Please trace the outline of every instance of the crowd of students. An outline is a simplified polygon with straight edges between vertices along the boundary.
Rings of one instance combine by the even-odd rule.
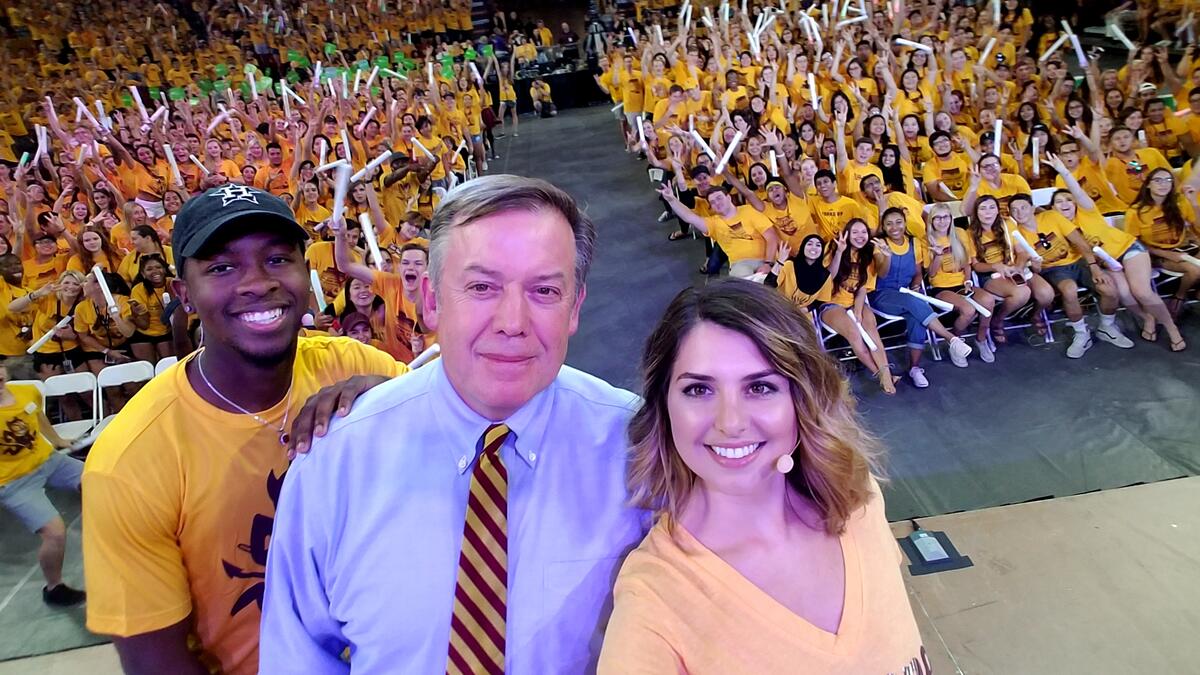
[[[905,319],[910,357],[908,374],[915,387],[929,386],[920,360],[930,334],[948,342],[951,361],[963,368],[971,351],[990,364],[1017,323],[1008,319],[1019,311],[1043,337],[1056,297],[1073,332],[1066,355],[1079,359],[1098,339],[1125,349],[1135,346],[1115,321],[1118,306],[1129,308],[1143,340],[1154,342],[1162,329],[1172,352],[1188,347],[1176,323],[1199,282],[1196,175],[1190,160],[1200,148],[1200,70],[1194,41],[1173,64],[1166,45],[1186,38],[1191,17],[1175,8],[1144,9],[1140,26],[1163,43],[1131,47],[1119,68],[1101,68],[1102,50],[1085,52],[1067,17],[1034,14],[1022,0],[1005,0],[992,6],[934,2],[832,3],[804,8],[676,2],[613,35],[597,81],[611,96],[627,151],[644,158],[666,207],[659,222],[675,216],[680,224],[669,239],[683,239],[693,228],[708,238],[703,274],[716,274],[727,261],[730,273],[774,285],[826,329],[841,336],[888,394],[896,389],[877,326],[877,312]],[[1095,301],[1099,324],[1089,327],[1082,304]],[[1048,203],[1033,204],[1040,188],[1054,189]],[[945,312],[907,291],[935,297]]]
[[[434,340],[421,326],[414,272],[378,276],[354,262],[366,259],[367,249],[359,223],[371,220],[384,258],[379,268],[388,273],[424,266],[421,233],[446,189],[486,170],[497,156],[492,132],[511,113],[512,134],[518,126],[513,71],[537,58],[537,49],[556,40],[543,23],[505,35],[506,20],[499,14],[495,38],[475,41],[469,1],[333,5],[326,3],[195,3],[205,34],[169,5],[138,2],[82,3],[42,21],[34,2],[7,6],[7,27],[15,34],[0,53],[8,85],[0,152],[0,252],[9,258],[0,291],[0,350],[17,380],[140,360],[154,361],[188,348],[172,340],[169,316],[174,259],[169,243],[175,216],[187,200],[208,188],[229,184],[253,185],[289,200],[311,238],[305,254],[319,279],[322,302],[310,329],[358,336],[406,362]],[[336,161],[345,160],[356,173],[345,210],[346,236],[334,236],[329,223]],[[549,86],[539,79],[529,85],[537,111],[554,112]],[[109,314],[94,276],[99,268],[120,310]],[[29,358],[24,350],[51,329],[54,335]]]

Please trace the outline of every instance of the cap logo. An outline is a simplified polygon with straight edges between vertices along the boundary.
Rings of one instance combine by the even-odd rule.
[[[210,196],[222,198],[222,206],[228,206],[231,202],[244,201],[256,204],[259,204],[257,197],[258,191],[241,184],[227,183],[227,184],[213,191]]]

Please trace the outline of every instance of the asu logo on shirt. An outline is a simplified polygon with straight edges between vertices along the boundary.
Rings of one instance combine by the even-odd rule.
[[[742,240],[754,240],[754,236],[745,229],[740,221],[728,224],[728,227],[731,238]]]

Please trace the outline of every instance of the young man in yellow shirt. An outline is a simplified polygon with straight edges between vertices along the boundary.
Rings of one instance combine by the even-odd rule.
[[[41,409],[41,393],[32,386],[9,386],[9,373],[5,364],[0,361],[0,425],[5,430],[0,437],[0,507],[14,515],[26,528],[42,537],[37,559],[47,583],[43,588],[43,602],[56,606],[73,606],[85,601],[85,593],[65,585],[62,580],[62,570],[65,553],[66,525],[46,494],[45,487],[78,491],[84,463],[65,454],[54,452],[55,448],[65,448],[70,444],[58,435]]]
[[[112,636],[126,672],[250,674],[258,671],[258,640],[264,573],[276,501],[288,463],[289,426],[307,399],[322,388],[345,380],[364,387],[405,372],[407,368],[381,352],[347,338],[297,337],[312,294],[302,249],[305,233],[283,200],[247,185],[227,184],[189,200],[177,216],[172,240],[179,274],[172,287],[187,312],[199,315],[205,346],[141,389],[102,433],[89,455],[83,478],[85,573],[95,591],[88,605],[88,628]]]

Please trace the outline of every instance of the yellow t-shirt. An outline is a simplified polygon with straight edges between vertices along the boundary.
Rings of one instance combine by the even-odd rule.
[[[148,291],[145,284],[139,283],[132,288],[130,298],[131,302],[136,302],[147,310],[149,323],[146,329],[137,329],[141,334],[156,337],[165,335],[170,331],[169,327],[162,322],[161,316],[164,309],[162,295],[164,293],[170,293],[169,289],[165,288]],[[132,308],[130,321],[132,321]]]
[[[97,340],[105,347],[112,348],[121,346],[129,339],[120,332],[114,321],[105,314],[102,319],[93,302],[86,299],[77,304],[74,316],[73,325],[77,335],[89,335]],[[130,319],[131,316],[128,297],[115,294],[114,299],[123,318]]]
[[[1032,194],[1029,184],[1022,176],[1009,173],[1000,173],[1000,187],[994,187],[985,180],[981,180],[976,193],[978,198],[992,196],[997,199],[1002,217],[1009,217],[1008,198],[1016,194]]]
[[[1133,203],[1146,177],[1155,169],[1161,168],[1170,169],[1169,163],[1158,150],[1151,148],[1139,148],[1135,150],[1136,159],[1130,162],[1125,161],[1114,155],[1108,158],[1104,166],[1106,175],[1117,192],[1120,199],[1128,205]]]
[[[744,260],[767,260],[766,241],[762,234],[773,226],[765,214],[759,212],[749,205],[738,206],[736,215],[731,220],[715,214],[705,219],[709,235],[727,255],[731,264]]]
[[[0,487],[34,471],[48,459],[53,449],[49,442],[40,432],[38,413],[41,408],[41,394],[31,385],[8,385],[8,389],[13,395],[16,401],[11,405],[0,408],[0,451]]]
[[[1072,264],[1080,259],[1080,254],[1066,237],[1078,227],[1056,211],[1045,211],[1035,216],[1036,231],[1030,231],[1018,225],[1013,231],[1012,236],[1022,236],[1042,258],[1042,269],[1064,266]]]
[[[1074,222],[1087,240],[1089,247],[1099,246],[1112,257],[1119,259],[1137,239],[1123,229],[1109,225],[1100,212],[1094,209],[1085,211],[1077,208],[1076,216]]]
[[[860,249],[851,252],[848,265],[843,263],[842,269],[849,273],[838,285],[836,282],[830,301],[845,308],[849,308],[853,306],[858,290],[864,288],[869,292],[875,290],[877,278],[877,272],[874,259],[870,260],[867,266],[865,279],[860,279],[859,268],[856,261],[862,253]]]
[[[827,243],[833,240],[850,220],[861,217],[871,227],[876,224],[868,221],[869,215],[864,207],[856,201],[848,197],[841,197],[832,203],[828,203],[819,196],[809,197],[809,207],[822,239]]]
[[[892,673],[931,672],[900,572],[902,557],[885,520],[883,498],[876,487],[867,504],[852,515],[840,537],[845,573],[845,589],[841,622],[836,635],[819,628],[785,608],[677,524],[673,538],[661,520],[623,564],[614,589],[614,609],[608,625],[598,667],[599,675],[656,675],[685,672],[694,675],[741,673],[803,675],[809,673]]]
[[[1098,210],[1102,213],[1122,212],[1128,207],[1120,198],[1106,176],[1104,168],[1097,164],[1088,157],[1082,157],[1078,166],[1072,174],[1083,189],[1096,204]],[[1066,184],[1062,177],[1058,176],[1055,180],[1055,188],[1066,189]]]
[[[939,259],[939,264],[936,269],[931,267],[928,272],[930,286],[934,288],[951,288],[964,285],[971,269],[971,262],[975,254],[971,239],[963,229],[952,227],[951,231],[958,239],[962,245],[966,255],[965,265],[960,266],[949,249],[950,239],[945,236],[939,238],[934,244],[947,247],[947,251]],[[932,263],[933,253],[931,249],[929,255]]]
[[[942,191],[932,188],[934,182],[940,181],[960,199],[965,195],[969,168],[969,163],[961,154],[952,153],[947,159],[943,160],[933,154],[925,163],[923,169],[923,178],[928,193],[937,194]]]
[[[334,253],[334,243],[330,241],[320,241],[310,245],[305,252],[305,258],[310,268],[318,273],[324,295],[327,302],[332,302],[342,291],[347,278],[346,274],[337,268]],[[361,256],[355,251],[351,251],[351,258],[357,262],[361,262]]]
[[[1195,222],[1195,214],[1190,204],[1181,197],[1178,199],[1180,212],[1186,222],[1181,230],[1176,230],[1167,223],[1161,205],[1143,210],[1132,208],[1126,211],[1123,227],[1130,234],[1137,237],[1148,246],[1161,249],[1173,249],[1181,247],[1187,239],[1187,230],[1191,227],[1195,233],[1195,227],[1187,225]]]
[[[867,201],[861,196],[860,183],[863,178],[870,175],[874,175],[882,181],[882,172],[879,167],[869,163],[860,165],[852,158],[838,173],[838,188],[841,195],[852,198],[865,206]]]
[[[300,337],[295,358],[291,397],[258,414],[272,426],[263,425],[248,415],[226,412],[202,400],[189,383],[184,365],[194,354],[147,384],[112,421],[91,449],[84,471],[83,509],[88,526],[83,535],[84,563],[89,592],[87,627],[96,633],[122,636],[138,635],[168,627],[192,615],[204,662],[228,675],[249,674],[258,671],[258,637],[265,566],[275,504],[288,463],[276,426],[293,417],[309,397],[324,387],[362,373],[396,377],[408,369],[384,353],[347,338]]]
[[[15,299],[26,296],[30,291],[25,288],[10,285],[0,279],[0,356],[22,356],[29,345],[31,338],[31,325],[33,317],[29,312],[18,313],[9,311],[8,307]]]
[[[764,214],[769,218],[775,228],[781,242],[789,246],[793,255],[797,255],[804,238],[811,234],[818,233],[806,200],[788,192],[787,201],[784,208],[777,207],[769,200],[764,200],[765,208]]]

